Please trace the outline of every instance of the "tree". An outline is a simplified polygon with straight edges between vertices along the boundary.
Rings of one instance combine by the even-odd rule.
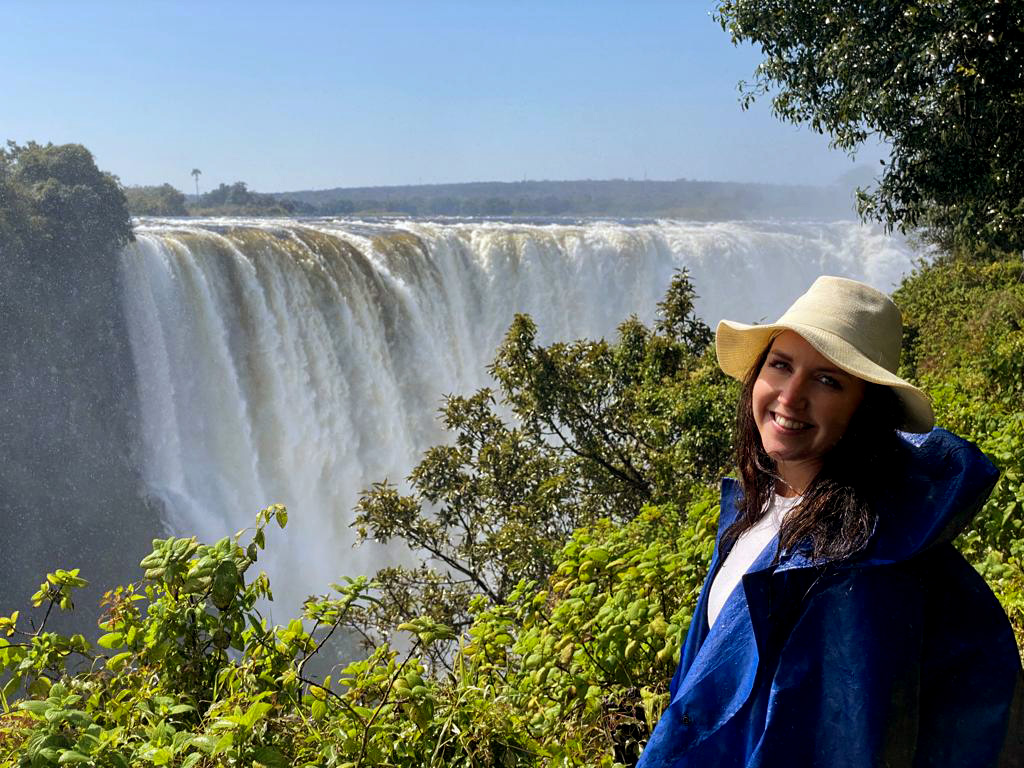
[[[191,175],[195,178],[196,192],[196,197],[198,201],[199,196],[198,179],[201,174],[201,170],[197,168],[192,168]]]
[[[208,215],[286,216],[304,212],[311,212],[311,207],[307,204],[288,199],[279,199],[271,194],[263,194],[250,191],[244,181],[238,181],[230,185],[222,183],[200,196],[192,208],[192,212]]]
[[[468,397],[449,397],[441,413],[454,441],[430,449],[409,477],[415,493],[404,495],[386,482],[374,486],[360,498],[356,523],[360,538],[386,542],[399,538],[422,558],[419,568],[388,568],[375,575],[381,598],[365,612],[354,614],[354,627],[372,644],[398,623],[425,616],[460,633],[469,625],[471,599],[481,597],[490,605],[505,605],[520,579],[543,580],[552,572],[559,550],[574,529],[605,517],[617,525],[633,519],[647,503],[674,504],[684,509],[696,490],[715,480],[729,460],[736,385],[719,371],[710,347],[711,330],[693,314],[694,292],[684,271],[674,277],[653,330],[632,317],[622,324],[616,342],[585,340],[541,346],[536,340],[537,328],[529,316],[517,315],[490,369],[506,407],[497,410],[495,394],[486,389]],[[449,655],[440,647],[435,660],[442,663]]]
[[[169,184],[165,184],[158,186],[125,187],[124,191],[129,210],[133,215],[168,216],[186,216],[185,195]]]
[[[1019,249],[1024,243],[1024,6],[1018,2],[967,0],[903,3],[851,0],[817,0],[797,4],[786,0],[726,0],[720,3],[716,18],[736,43],[749,42],[760,45],[764,58],[755,71],[754,83],[741,83],[744,105],[773,90],[772,106],[777,117],[832,135],[832,145],[852,153],[871,136],[887,142],[892,150],[874,189],[857,191],[860,214],[906,230],[923,224],[933,238],[949,246],[984,242]]]
[[[30,227],[30,205],[23,190],[13,178],[13,169],[6,154],[0,149],[0,241],[5,263],[13,254],[25,251]]]
[[[8,141],[7,150],[0,150],[0,190],[5,194],[3,219],[12,218],[2,226],[19,231],[24,253],[33,259],[36,269],[62,274],[69,258],[104,260],[132,239],[132,228],[123,193],[116,177],[97,168],[90,152],[79,144],[53,145],[30,142],[23,146]]]

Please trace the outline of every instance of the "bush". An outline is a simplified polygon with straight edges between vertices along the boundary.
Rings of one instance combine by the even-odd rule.
[[[24,689],[30,694],[2,717],[4,765],[30,766],[229,765],[394,765],[398,766],[610,764],[635,756],[666,703],[665,683],[670,676],[710,558],[716,516],[713,494],[708,491],[682,514],[672,505],[646,508],[625,527],[603,522],[576,532],[556,558],[556,572],[544,582],[521,581],[504,605],[474,598],[471,625],[450,659],[451,674],[441,676],[424,654],[432,645],[453,639],[452,629],[424,616],[398,627],[412,638],[404,654],[383,643],[365,658],[315,680],[305,667],[344,623],[348,611],[374,602],[366,578],[357,579],[306,602],[303,617],[271,628],[260,615],[259,602],[272,596],[266,574],[251,575],[270,520],[287,523],[283,506],[264,509],[246,547],[237,535],[209,546],[184,538],[158,540],[143,562],[144,580],[107,593],[97,649],[80,636],[65,637],[46,631],[45,621],[34,631],[25,630],[17,613],[0,620],[0,629],[16,639],[1,641],[0,666],[7,675],[5,697]],[[71,609],[74,590],[86,584],[76,570],[50,573],[32,602],[46,611]],[[72,674],[76,658],[88,665]]]
[[[987,254],[987,258],[946,258],[920,268],[904,282],[894,298],[904,311],[906,331],[903,372],[932,395],[938,423],[978,444],[1000,470],[1000,476],[991,497],[957,542],[961,550],[988,582],[1007,611],[1016,630],[1019,646],[1024,647],[1024,424],[1024,266],[1018,256]]]

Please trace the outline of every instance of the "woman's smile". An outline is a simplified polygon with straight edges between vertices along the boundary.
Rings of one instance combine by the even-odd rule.
[[[777,412],[770,412],[775,424],[779,426],[782,431],[787,432],[797,432],[812,428],[811,424],[794,419],[785,417]]]

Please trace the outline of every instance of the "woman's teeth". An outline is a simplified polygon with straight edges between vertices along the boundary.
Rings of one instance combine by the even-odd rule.
[[[786,429],[805,429],[810,427],[811,425],[807,423],[786,418],[774,412],[772,415],[775,422]]]

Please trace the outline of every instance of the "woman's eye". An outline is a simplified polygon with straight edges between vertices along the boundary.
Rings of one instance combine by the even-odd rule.
[[[830,376],[826,375],[823,375],[818,378],[822,383],[831,388],[838,389],[842,388],[839,381]]]
[[[785,370],[788,368],[788,364],[782,360],[774,360],[769,363],[769,367],[780,370]]]

